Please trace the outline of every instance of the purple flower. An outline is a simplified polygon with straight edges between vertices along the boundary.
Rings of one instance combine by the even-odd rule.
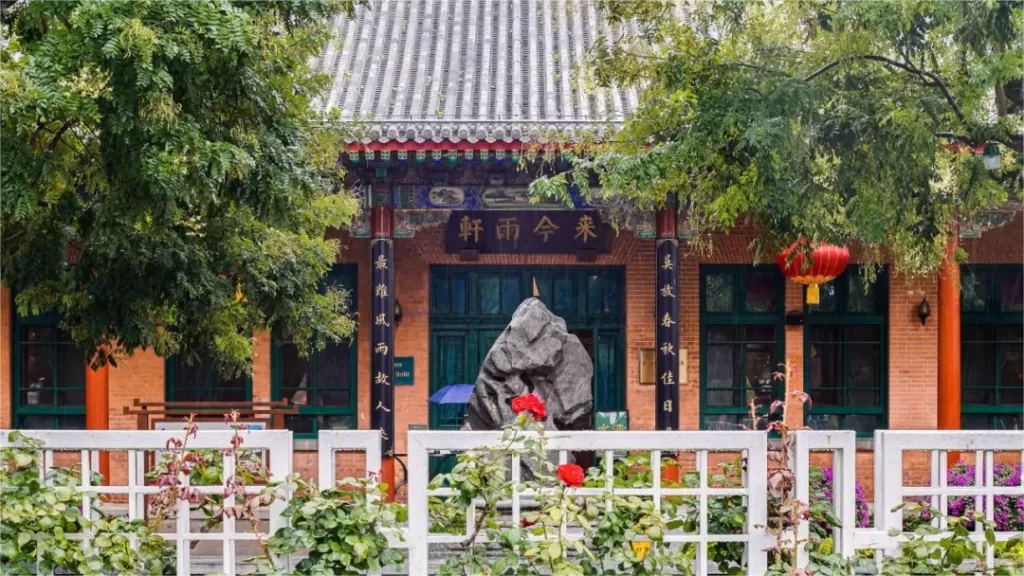
[[[820,481],[816,476],[812,475],[809,488],[811,495],[812,503],[824,501],[831,502],[834,496],[833,489],[834,473],[831,467],[820,468]],[[862,486],[858,482],[855,487],[856,527],[864,528],[869,526],[871,514],[869,506]],[[822,521],[816,521],[822,528],[827,530],[832,528]]]
[[[1024,531],[1024,497],[1017,497],[1006,495],[996,495],[993,500],[994,504],[993,517],[997,531]],[[947,471],[947,485],[959,487],[976,486],[977,471],[976,467],[960,461]],[[993,468],[994,486],[1021,486],[1021,467],[1004,464],[998,464]],[[949,497],[947,508],[948,515],[954,517],[972,516],[975,511],[975,498],[971,496]],[[965,524],[966,528],[973,529],[975,523],[969,519]],[[984,499],[980,511],[984,512]],[[926,520],[922,515],[922,520]]]

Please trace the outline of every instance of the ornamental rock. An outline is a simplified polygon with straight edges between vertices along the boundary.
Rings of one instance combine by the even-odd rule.
[[[519,305],[509,324],[495,342],[484,360],[467,407],[463,430],[496,430],[515,421],[516,415],[511,408],[512,398],[532,392],[546,403],[547,415],[543,425],[546,430],[591,430],[593,418],[592,378],[594,373],[592,360],[577,337],[568,332],[564,320],[554,314],[537,298],[529,298]]]

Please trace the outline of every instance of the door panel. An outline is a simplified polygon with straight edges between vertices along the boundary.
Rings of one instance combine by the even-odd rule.
[[[595,365],[594,387],[595,411],[622,411],[626,409],[623,383],[624,379],[624,342],[621,330],[599,330],[593,356]]]
[[[624,350],[625,305],[623,299],[625,288],[623,269],[606,267],[431,266],[430,326],[431,336],[431,392],[447,384],[473,383],[486,356],[522,300],[531,295],[534,281],[540,293],[540,298],[552,312],[564,319],[571,332],[577,335],[594,362],[593,391],[596,411],[620,411],[625,409]],[[463,410],[430,406],[430,425],[432,429],[456,429],[462,425]]]
[[[467,333],[460,331],[441,331],[432,333],[431,352],[431,394],[447,385],[468,383],[472,381],[468,373],[470,365],[469,356],[471,352]],[[456,405],[442,405],[430,404],[430,428],[447,430],[460,429],[464,416],[464,406]]]

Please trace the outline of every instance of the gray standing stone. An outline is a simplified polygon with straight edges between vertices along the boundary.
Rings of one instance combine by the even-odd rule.
[[[464,430],[495,430],[514,421],[516,416],[511,409],[511,398],[533,391],[546,403],[548,417],[544,428],[550,430],[592,430],[593,408],[592,385],[593,363],[578,338],[567,331],[565,321],[548,310],[539,299],[529,298],[519,305],[507,327],[495,342],[484,361],[466,410]]]

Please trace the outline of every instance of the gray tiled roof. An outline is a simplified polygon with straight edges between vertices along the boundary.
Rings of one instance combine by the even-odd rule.
[[[439,142],[537,140],[552,134],[569,139],[583,131],[601,132],[614,128],[638,102],[635,88],[589,90],[574,69],[597,39],[632,33],[631,27],[614,30],[601,18],[594,0],[377,0],[370,8],[360,7],[352,19],[340,15],[334,22],[335,39],[325,49],[317,65],[336,80],[317,104],[321,111],[340,109],[341,119],[363,121],[362,142],[389,141]]]

